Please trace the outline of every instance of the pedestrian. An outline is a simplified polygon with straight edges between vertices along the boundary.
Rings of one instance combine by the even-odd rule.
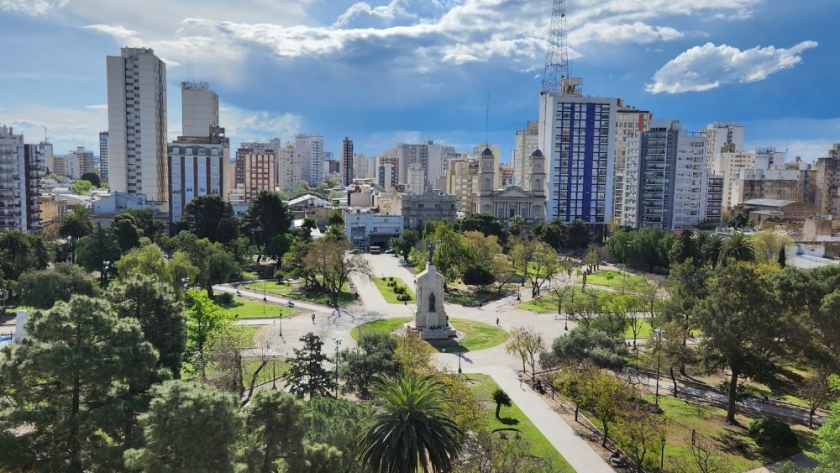
[[[496,320],[496,325],[499,326],[499,317],[497,317]]]
[[[316,313],[312,313],[311,317],[313,325],[315,324]]]

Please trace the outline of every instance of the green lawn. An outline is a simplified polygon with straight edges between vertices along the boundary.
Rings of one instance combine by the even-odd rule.
[[[495,418],[495,404],[492,400],[492,392],[499,387],[490,376],[484,375],[472,374],[464,378],[477,398],[485,407],[488,425],[492,432],[505,432],[509,438],[519,435],[530,443],[533,454],[543,458],[549,458],[555,463],[553,471],[560,473],[574,473],[574,470],[521,410],[514,404],[510,407],[502,407],[500,414],[501,420]]]
[[[645,339],[649,338],[652,332],[652,328],[648,319],[638,320],[639,331],[637,335],[637,340],[641,339]],[[630,325],[632,322],[628,317],[628,325],[625,330],[624,335],[625,339],[633,339],[633,332],[631,329]]]
[[[403,304],[406,302],[397,300],[398,294],[393,292],[393,288],[388,286],[390,279],[385,277],[377,277],[373,279],[375,285],[386,301],[387,303],[394,304]],[[415,299],[415,293],[399,278],[393,278],[400,286],[405,288],[407,294],[412,298],[408,302],[413,302]]]
[[[269,361],[267,365],[259,372],[256,382],[257,385],[272,381],[274,374],[279,378],[289,370],[290,366],[288,363],[280,361],[274,362]],[[242,360],[243,368],[243,381],[246,387],[250,385],[252,375],[261,362],[260,360],[251,358]]]
[[[279,284],[275,281],[259,282],[244,284],[243,287],[255,292],[259,293],[263,292],[281,296],[304,300],[320,304],[325,304],[329,302],[330,298],[328,294],[324,293],[313,293],[305,292],[296,286],[285,284]],[[338,298],[339,304],[347,304],[353,302],[354,298],[350,293],[346,283],[342,288]]]
[[[459,341],[463,352],[482,350],[504,343],[508,336],[507,332],[498,327],[478,322],[461,319],[450,319],[450,322],[456,330],[464,334],[463,338],[459,340],[436,341],[430,344],[439,351],[457,351]],[[359,339],[362,333],[391,333],[399,327],[410,322],[412,318],[404,317],[402,318],[385,319],[370,322],[357,326],[351,330],[351,335],[355,340]]]
[[[525,310],[532,310],[538,313],[557,313],[557,294],[551,291],[544,290],[541,296],[528,302],[517,305],[519,308]],[[600,293],[605,291],[591,288],[587,288],[586,292]],[[571,297],[567,294],[566,299],[564,299],[564,309],[566,306],[566,301]],[[575,294],[580,293],[580,288],[575,289]]]
[[[236,316],[241,319],[275,318],[279,315],[283,317],[287,317],[296,313],[297,311],[293,309],[284,307],[280,307],[260,301],[256,302],[237,297],[231,304],[216,303],[227,313]]]
[[[710,440],[714,441],[724,455],[736,464],[736,471],[744,471],[781,460],[799,452],[797,451],[780,451],[764,452],[747,434],[747,428],[753,419],[742,415],[735,416],[742,427],[725,424],[726,411],[720,408],[690,403],[683,400],[660,396],[660,406],[664,411],[664,415],[670,420],[665,452],[666,459],[671,456],[688,455],[692,429]],[[816,433],[798,425],[793,425],[792,429],[799,438],[801,447],[807,449],[812,447]],[[643,399],[650,403],[654,403],[654,395],[644,395]]]
[[[240,337],[242,347],[245,348],[250,347],[254,345],[254,338],[261,327],[255,326],[233,326],[233,330],[239,332],[239,339]]]
[[[602,270],[595,273],[588,275],[586,281],[588,285],[595,285],[609,287],[617,289],[624,287],[629,290],[642,284],[645,280],[643,277],[627,273],[607,270]]]
[[[471,305],[479,301],[492,297],[493,294],[486,292],[479,293],[475,292],[470,292],[466,293],[447,293],[444,295],[446,302],[467,305]]]

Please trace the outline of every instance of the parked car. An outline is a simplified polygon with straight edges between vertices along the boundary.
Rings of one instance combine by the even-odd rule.
[[[350,251],[350,254],[361,254],[363,253],[361,249],[354,249]]]
[[[385,251],[385,254],[394,254],[394,250],[393,249],[389,249]]]

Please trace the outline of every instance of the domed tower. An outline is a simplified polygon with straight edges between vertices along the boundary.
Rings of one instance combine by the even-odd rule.
[[[492,150],[489,147],[484,149],[479,159],[480,163],[479,174],[479,180],[480,192],[482,196],[490,196],[494,190],[495,174],[496,170],[493,169],[495,160]]]
[[[536,149],[530,157],[529,170],[529,175],[530,179],[529,183],[530,189],[534,196],[544,198],[546,194],[546,163],[545,157],[539,149]]]

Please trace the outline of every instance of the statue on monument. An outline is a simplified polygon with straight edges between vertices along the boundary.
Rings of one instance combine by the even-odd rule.
[[[433,262],[433,258],[435,249],[435,245],[434,244],[430,244],[429,247],[429,256],[428,263],[430,264],[434,264]]]
[[[435,308],[435,304],[436,300],[434,292],[431,292],[429,296],[429,312],[436,312]]]

